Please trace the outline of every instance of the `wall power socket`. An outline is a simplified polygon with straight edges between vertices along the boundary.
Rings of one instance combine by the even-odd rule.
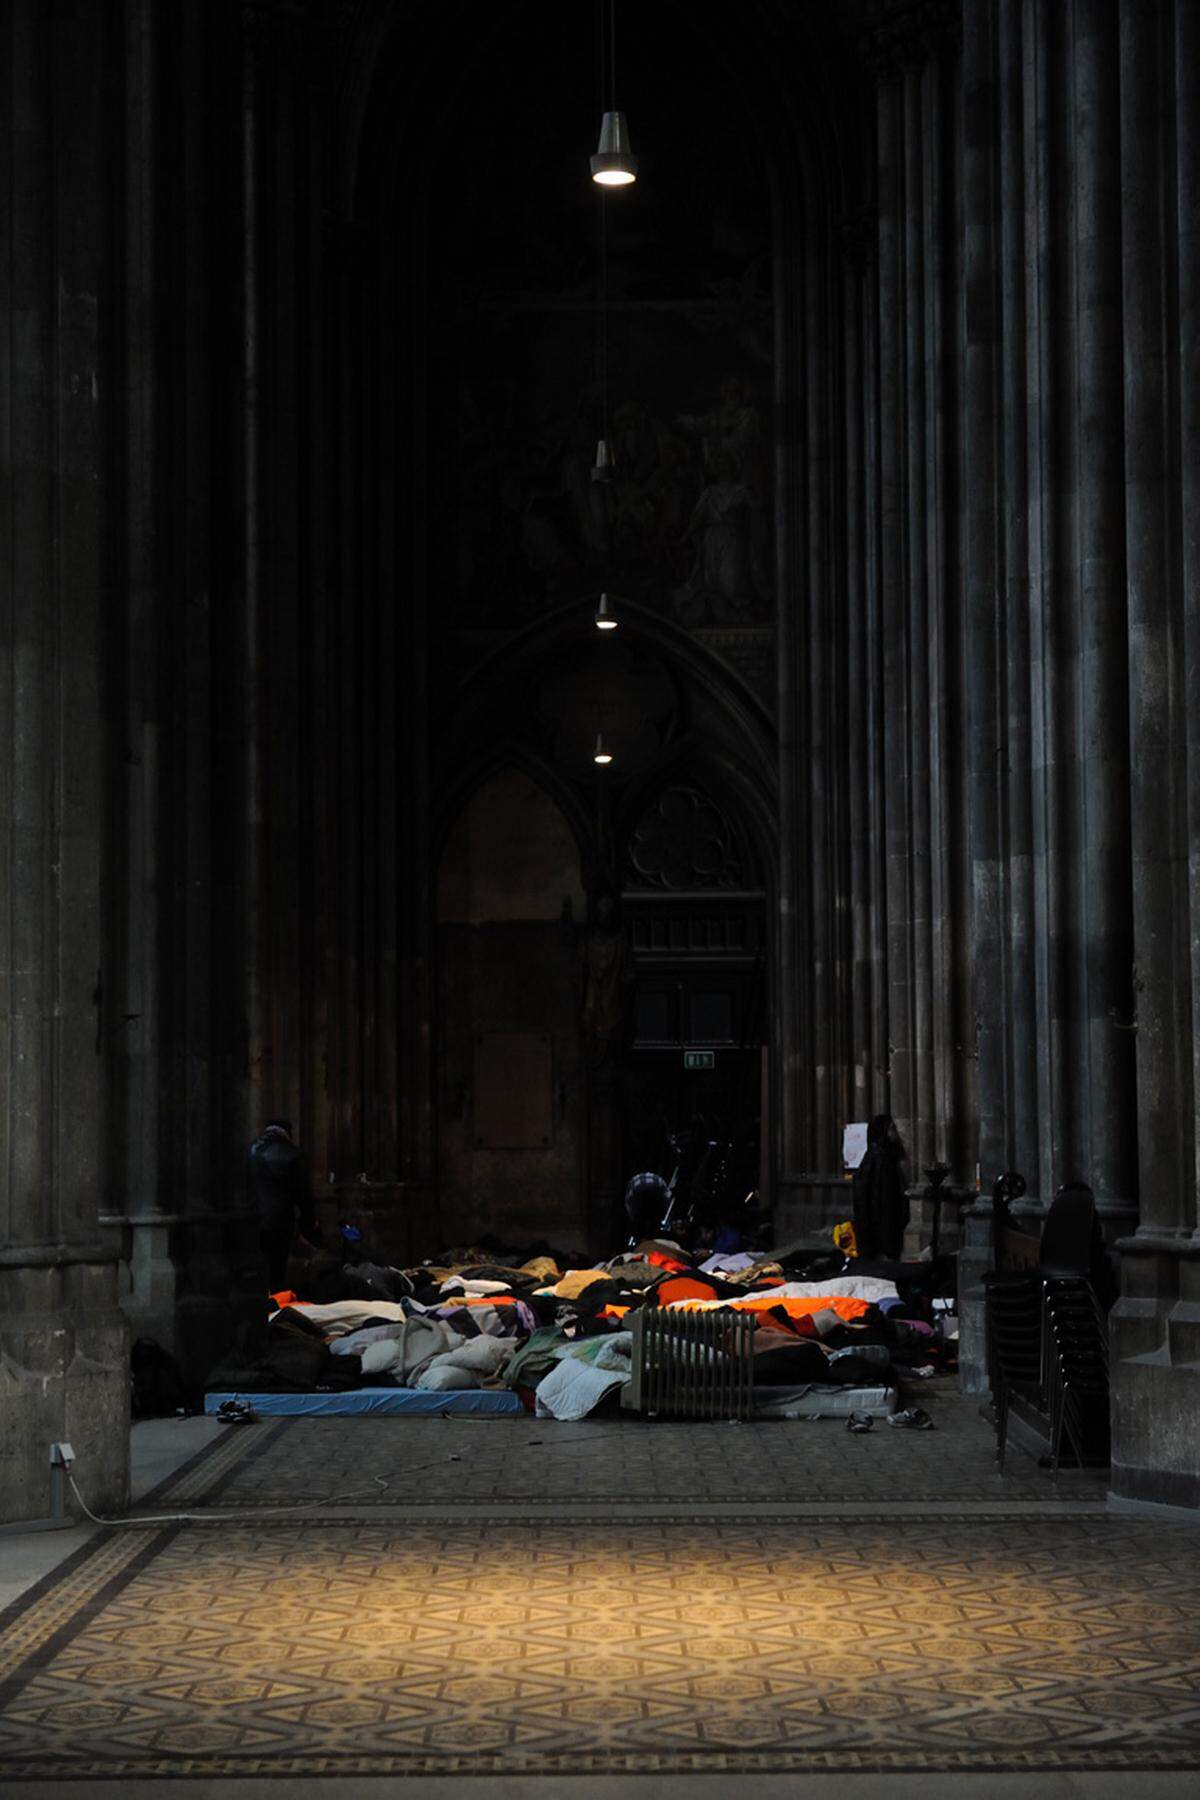
[[[60,1467],[66,1469],[70,1469],[76,1459],[72,1444],[66,1441],[51,1443],[50,1450],[50,1462],[52,1467]]]

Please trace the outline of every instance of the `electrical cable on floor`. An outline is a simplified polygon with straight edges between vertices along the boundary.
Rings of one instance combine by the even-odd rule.
[[[259,1523],[291,1516],[304,1515],[326,1508],[350,1503],[355,1499],[368,1494],[375,1498],[390,1490],[391,1483],[382,1476],[371,1477],[374,1489],[364,1488],[280,1507],[269,1506],[252,1509],[170,1513],[113,1518],[105,1518],[91,1511],[80,1490],[70,1469],[66,1471],[69,1484],[83,1512],[90,1521],[105,1527],[138,1527],[151,1525],[244,1522]],[[563,1450],[581,1445],[590,1445],[620,1434],[620,1428],[590,1434],[579,1438],[558,1440],[556,1447]],[[405,1477],[444,1466],[445,1462],[459,1462],[459,1455],[451,1454],[446,1458],[420,1465],[406,1465]],[[530,1445],[543,1446],[556,1440],[530,1440]]]
[[[274,1520],[293,1514],[307,1514],[315,1510],[346,1503],[371,1490],[365,1489],[355,1490],[349,1494],[330,1496],[281,1508],[239,1509],[199,1512],[183,1512],[119,1518],[105,1518],[93,1512],[84,1500],[72,1472],[67,1470],[67,1480],[86,1518],[105,1527],[138,1527],[150,1525],[185,1523],[190,1524],[245,1522],[261,1523],[266,1519]],[[391,1485],[384,1477],[372,1477],[378,1491],[387,1491]]]

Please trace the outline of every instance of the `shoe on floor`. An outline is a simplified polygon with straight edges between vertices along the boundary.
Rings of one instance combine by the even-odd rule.
[[[919,1430],[934,1430],[933,1420],[922,1408],[909,1408],[889,1414],[887,1421],[888,1425],[900,1428]]]
[[[230,1424],[242,1424],[256,1421],[257,1415],[248,1402],[234,1399],[222,1401],[216,1410],[215,1416],[219,1422]]]
[[[847,1429],[853,1433],[863,1433],[868,1432],[873,1428],[874,1420],[873,1415],[860,1411],[854,1411],[849,1414],[847,1421]]]

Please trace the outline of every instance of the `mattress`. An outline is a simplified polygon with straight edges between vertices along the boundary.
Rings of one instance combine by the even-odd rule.
[[[222,1402],[235,1399],[251,1407],[258,1416],[354,1416],[377,1415],[439,1416],[446,1414],[497,1415],[523,1414],[524,1409],[518,1396],[509,1389],[446,1390],[442,1391],[381,1387],[329,1392],[264,1393],[215,1391],[205,1394],[205,1414],[216,1414]]]

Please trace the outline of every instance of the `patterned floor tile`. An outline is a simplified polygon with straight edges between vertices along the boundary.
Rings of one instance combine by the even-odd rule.
[[[59,1576],[49,1593],[0,1622],[0,1773],[9,1777],[320,1772],[376,1774],[667,1769],[966,1768],[1200,1767],[1200,1587],[1196,1534],[1113,1517],[811,1526],[747,1519],[691,1528],[677,1520],[578,1527],[569,1522],[422,1524],[326,1520],[303,1526],[263,1521],[111,1534]]]

